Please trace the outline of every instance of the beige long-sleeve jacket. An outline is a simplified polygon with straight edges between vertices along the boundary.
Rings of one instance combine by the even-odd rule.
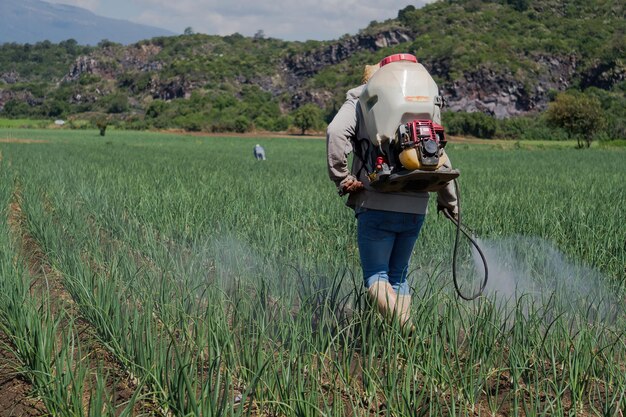
[[[350,194],[347,205],[356,210],[365,209],[372,209],[419,214],[426,214],[429,197],[428,193],[424,192],[383,193],[375,190],[370,186],[362,161],[357,154],[353,155],[352,168],[348,167],[348,158],[355,146],[359,146],[360,141],[370,141],[363,119],[358,100],[364,85],[348,90],[346,100],[328,127],[327,132],[327,155],[328,171],[330,178],[340,190],[342,184],[349,179],[356,178],[363,183],[365,187],[362,191]],[[438,205],[448,208],[453,213],[457,213],[457,198],[453,183],[449,182],[446,187],[438,192]]]

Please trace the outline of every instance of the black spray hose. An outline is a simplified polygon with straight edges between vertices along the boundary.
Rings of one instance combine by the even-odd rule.
[[[447,208],[442,209],[445,216],[456,225],[456,232],[453,253],[453,260],[452,267],[453,281],[457,294],[463,299],[469,301],[474,300],[482,294],[487,284],[488,278],[488,267],[486,259],[481,249],[478,244],[470,234],[465,229],[461,222],[461,217],[460,194],[457,181],[455,178],[454,183],[457,198],[458,218],[453,217]],[[461,291],[457,278],[457,258],[458,246],[461,232],[466,236],[479,253],[484,266],[484,279],[478,291],[470,296],[465,296]]]

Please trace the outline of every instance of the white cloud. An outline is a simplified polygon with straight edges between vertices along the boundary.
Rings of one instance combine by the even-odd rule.
[[[249,36],[262,29],[267,36],[290,40],[302,40],[313,39],[324,40],[335,39],[346,33],[352,34],[365,27],[373,20],[381,21],[396,17],[398,11],[407,5],[406,0],[302,0],[298,1],[288,0],[277,0],[261,2],[257,0],[232,0],[228,1],[218,0],[181,0],[174,2],[170,0],[133,0],[145,10],[137,19],[143,23],[164,26],[179,33],[186,27],[190,26],[197,32],[210,34],[227,35],[236,32]]]
[[[227,35],[237,32],[250,37],[259,30],[263,30],[266,36],[288,40],[305,40],[309,39],[324,40],[336,39],[346,33],[353,34],[366,27],[373,20],[382,21],[396,17],[399,10],[407,6],[407,0],[220,0],[106,0],[49,0],[84,7],[104,16],[119,18],[165,28],[180,34],[186,27],[192,27],[196,32],[219,35]],[[417,7],[433,0],[419,0],[413,3]]]

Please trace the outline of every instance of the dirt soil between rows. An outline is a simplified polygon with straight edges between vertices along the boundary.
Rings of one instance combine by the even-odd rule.
[[[11,351],[7,348],[9,340],[5,335],[0,333],[0,417],[19,416],[25,417],[46,415],[47,412],[42,402],[33,396],[33,389],[29,381],[17,371],[17,360]]]
[[[18,247],[30,274],[35,280],[31,288],[31,295],[42,298],[47,293],[52,301],[51,308],[53,314],[64,310],[74,318],[74,329],[79,338],[82,351],[87,352],[90,359],[90,366],[94,377],[99,365],[107,371],[106,389],[115,405],[124,405],[129,401],[137,388],[136,382],[122,367],[114,357],[99,341],[93,328],[89,322],[81,317],[77,306],[63,284],[63,276],[51,267],[43,250],[37,241],[28,231],[26,215],[22,211],[20,192],[18,188],[14,193],[14,197],[9,207],[8,221],[14,237],[18,240]],[[140,401],[134,407],[135,415],[147,414],[155,408],[150,404],[145,404]],[[22,393],[31,391],[28,385],[19,389],[13,389],[14,393],[22,395],[16,396],[20,403],[28,404],[28,398]],[[0,410],[0,416],[9,415],[43,415],[40,409],[34,409],[34,414],[28,414],[26,410],[20,414],[3,414]],[[85,405],[89,403],[89,386],[86,386],[84,396]],[[0,409],[8,409],[3,406],[4,391],[0,389]],[[8,392],[6,397],[11,399],[12,393]],[[88,385],[94,382],[89,380]]]

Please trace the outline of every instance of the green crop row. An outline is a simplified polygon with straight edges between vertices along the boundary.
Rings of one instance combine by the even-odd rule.
[[[0,131],[1,142],[3,185],[19,181],[25,226],[62,278],[65,287],[105,348],[138,383],[138,397],[157,405],[155,413],[189,416],[282,415],[286,416],[387,415],[591,415],[614,416],[626,407],[626,351],[624,298],[626,229],[621,223],[619,201],[624,201],[622,149],[499,149],[489,146],[451,144],[449,154],[461,173],[463,219],[480,237],[491,266],[488,293],[474,302],[461,302],[452,289],[450,265],[453,227],[431,212],[415,249],[410,280],[414,291],[412,315],[417,331],[409,337],[371,312],[363,293],[356,246],[354,218],[326,176],[323,141],[270,138],[216,138],[112,131],[104,139],[93,131],[11,131]],[[459,267],[470,286],[477,279],[469,249],[464,242]],[[265,145],[268,161],[254,161],[251,149],[257,141]],[[10,201],[11,184],[5,191],[4,201]],[[43,355],[53,363],[54,352]],[[11,282],[7,271],[2,286]]]

